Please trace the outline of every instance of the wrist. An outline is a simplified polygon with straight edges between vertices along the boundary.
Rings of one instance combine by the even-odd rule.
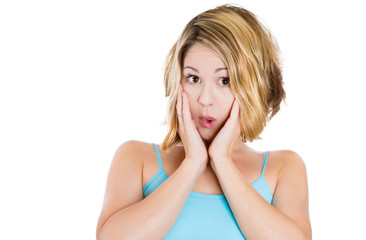
[[[216,172],[217,169],[221,169],[228,166],[233,163],[232,159],[230,157],[224,156],[217,156],[213,158],[212,157],[210,163],[214,171]]]
[[[207,164],[207,160],[194,158],[186,157],[183,162],[184,166],[192,170],[198,169],[196,170],[199,172],[199,176],[206,168]]]
[[[225,164],[229,162],[232,162],[232,158],[228,156],[214,156],[210,158],[212,160],[210,161],[216,164],[221,164],[221,163]]]

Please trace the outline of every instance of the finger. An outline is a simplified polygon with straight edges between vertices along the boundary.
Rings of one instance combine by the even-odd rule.
[[[236,127],[239,132],[240,135],[240,109],[239,104],[237,100],[235,100],[234,105],[232,110],[233,120],[237,122],[235,123],[237,127]]]
[[[182,91],[182,96],[183,94],[182,99],[183,103],[182,106],[182,110],[183,120],[189,120],[191,119],[191,115],[189,105],[188,97],[187,93],[183,90]]]
[[[235,98],[233,105],[232,110],[231,108],[230,118],[235,119],[237,119],[239,116],[239,105],[237,100]]]
[[[179,85],[177,97],[177,101],[176,108],[177,116],[176,116],[178,120],[178,132],[181,137],[184,130],[182,129],[184,125],[183,125],[182,108],[182,87],[180,83]]]
[[[231,110],[229,119],[227,121],[228,124],[234,127],[237,127],[239,124],[239,105],[237,100],[235,99],[233,103],[232,109]]]
[[[179,85],[177,97],[176,112],[181,115],[182,113],[182,96],[181,91],[182,93],[182,87],[180,83]]]

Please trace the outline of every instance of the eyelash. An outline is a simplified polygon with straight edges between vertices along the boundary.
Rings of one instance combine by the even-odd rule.
[[[220,84],[221,87],[226,87],[230,86],[230,79],[227,77],[223,77],[219,79],[222,80],[227,80],[228,82],[228,84],[224,85],[222,85]],[[195,75],[189,75],[187,76],[186,77],[189,84],[194,84],[196,83],[192,83],[189,79],[192,77],[195,77],[199,79],[200,82],[202,80]]]

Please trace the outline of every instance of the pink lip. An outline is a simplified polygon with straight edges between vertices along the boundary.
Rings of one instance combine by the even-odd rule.
[[[213,128],[216,124],[216,119],[210,116],[201,116],[200,118],[199,116],[201,126],[205,128]]]

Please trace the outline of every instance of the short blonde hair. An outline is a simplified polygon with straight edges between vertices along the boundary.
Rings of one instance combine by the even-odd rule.
[[[161,147],[164,151],[181,142],[178,130],[179,125],[176,110],[176,106],[179,84],[182,76],[183,60],[188,49],[195,44],[200,44],[211,49],[219,55],[227,67],[232,91],[240,106],[240,123],[243,142],[257,140],[269,120],[279,111],[281,102],[285,99],[279,55],[279,47],[269,31],[259,22],[254,14],[240,7],[229,5],[224,5],[204,12],[195,17],[187,24],[179,38],[168,53],[164,75],[165,94],[169,98],[167,120],[169,129]]]

